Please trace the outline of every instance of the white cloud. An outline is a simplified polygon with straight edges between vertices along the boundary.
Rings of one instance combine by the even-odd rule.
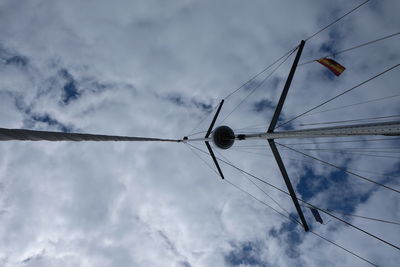
[[[324,2],[320,1],[183,1],[149,1],[63,1],[2,2],[0,21],[0,115],[0,127],[58,130],[63,125],[81,132],[141,136],[181,138],[191,130],[205,114],[205,105],[216,105],[219,100],[299,42],[359,3],[355,1]],[[265,262],[269,266],[365,266],[364,262],[298,228],[300,239],[295,245],[285,219],[224,182],[182,144],[146,143],[56,143],[4,142],[0,146],[0,264],[7,266],[230,266],[229,255],[238,261],[244,255],[249,255],[242,265]],[[337,60],[348,68],[340,78],[328,79],[318,64],[303,65],[298,69],[282,115],[287,119],[398,63],[397,37],[340,55]],[[324,44],[340,50],[396,32],[399,24],[397,1],[372,1],[333,27],[307,42],[302,59],[307,60],[326,55],[320,48]],[[324,207],[334,203],[354,203],[354,213],[397,221],[400,213],[397,195],[348,176],[347,189],[339,182],[309,200]],[[317,226],[307,210],[307,219],[319,233],[382,266],[395,266],[399,259],[397,251],[334,221]],[[276,104],[293,57],[260,88],[224,122],[236,129],[257,124],[268,125],[272,112],[269,108],[255,113],[253,104],[266,98]],[[297,124],[398,114],[397,99],[299,118]],[[280,187],[285,187],[273,158],[234,149],[220,152],[232,162]],[[394,70],[326,106],[330,108],[397,94],[398,70]],[[334,163],[355,169],[398,174],[398,159],[344,156],[320,151],[312,154]],[[308,165],[316,180],[312,183],[317,189],[319,179],[326,177],[333,181],[332,169],[322,165],[299,162],[301,156],[281,150],[294,185],[305,179]],[[355,219],[354,223],[398,245],[399,228]],[[226,177],[261,199],[262,194],[237,171],[221,163]],[[64,104],[66,78],[59,74],[64,69],[72,76],[79,97]],[[220,117],[225,118],[249,91],[242,90],[226,101]],[[286,196],[258,183],[286,209],[295,213],[292,203]],[[28,58],[26,65],[5,64],[12,55]],[[248,145],[266,145],[251,152],[269,154],[266,142],[252,141]],[[390,146],[385,142],[365,142],[364,147]],[[206,130],[211,117],[195,130]],[[246,244],[254,244],[253,250],[242,251]],[[337,143],[314,147],[338,148]],[[39,120],[46,115],[57,124]],[[276,204],[265,198],[266,202],[279,209]],[[369,177],[382,181],[375,175],[368,173]],[[399,187],[394,179],[390,186]],[[201,155],[211,164],[209,156]]]

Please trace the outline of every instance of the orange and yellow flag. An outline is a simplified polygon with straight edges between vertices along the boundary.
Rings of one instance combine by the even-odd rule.
[[[326,67],[330,70],[337,76],[339,76],[346,68],[334,60],[329,58],[322,58],[317,60],[315,60]]]

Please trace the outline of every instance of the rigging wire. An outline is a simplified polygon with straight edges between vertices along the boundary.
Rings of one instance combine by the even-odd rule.
[[[249,192],[241,188],[230,181],[226,179],[224,180],[242,192],[248,195],[257,201],[266,206],[270,208],[280,215],[288,219],[301,226],[301,223],[297,220],[278,211],[272,207],[270,205],[259,199]],[[310,232],[324,240],[338,247],[343,250],[360,259],[374,266],[378,266],[377,265],[364,258],[353,252],[334,242],[322,236],[311,230],[308,232]],[[211,168],[212,168],[215,173],[219,176],[219,174],[208,164],[192,149],[190,150],[197,155],[204,162]],[[207,152],[193,146],[192,147],[201,151],[204,153],[208,154]],[[187,145],[191,146],[190,144]]]
[[[390,224],[399,225],[400,225],[400,223],[399,222],[395,222],[381,219],[371,217],[363,216],[355,214],[352,214],[341,212],[328,209],[325,210],[332,213],[342,214],[341,215],[354,217],[369,220],[376,221]]]
[[[370,174],[382,176],[387,177],[400,178],[400,176],[398,175],[391,175],[383,173],[376,172],[368,170],[362,170],[351,168],[346,168],[349,170],[360,172],[368,173]]]
[[[285,209],[285,208],[281,206],[283,205],[280,205],[278,201],[277,201],[268,194],[258,185],[252,180],[247,176],[245,176],[246,178],[260,190],[266,194],[264,195],[266,195],[284,211],[288,214],[289,217],[291,217],[290,212]]]
[[[262,80],[243,98],[225,117],[221,122],[221,123],[225,121],[243,102],[251,95],[270,77],[274,74],[276,70],[280,68],[282,64],[286,62],[286,61],[297,49],[297,47],[291,51],[282,62],[279,63],[275,69],[274,69]]]
[[[264,201],[258,198],[249,192],[238,186],[230,181],[226,178],[224,180],[231,185],[240,191],[246,194],[263,205],[267,206],[278,214],[297,224],[301,226],[301,223],[297,220],[296,219],[286,215],[277,210],[268,204]],[[310,232],[322,239],[336,246],[341,249],[358,258],[374,266],[378,266],[377,265],[373,263],[359,255],[332,241],[322,236],[311,230],[308,232]],[[210,168],[215,172],[217,176],[219,176],[218,172],[211,166],[191,148],[190,148],[191,144],[188,144],[190,149],[194,154],[198,157]],[[207,155],[208,153],[204,151]]]
[[[243,88],[259,76],[265,72],[273,66],[282,59],[288,55],[292,53],[296,50],[298,46],[295,46],[297,47],[291,49],[285,53],[280,57],[273,62],[262,70],[253,76],[248,80],[241,85],[226,96],[222,99],[226,100],[229,98],[241,89]],[[195,134],[191,134],[210,116],[208,115],[212,114],[217,109],[218,105],[214,107],[213,111],[212,111],[205,116],[204,117],[189,133],[187,136],[191,136]],[[198,132],[201,133],[203,132]]]
[[[225,179],[226,181],[227,182],[239,190],[247,194],[252,197],[252,198],[256,200],[264,205],[268,206],[270,208],[280,215],[285,217],[291,220],[296,222],[296,223],[301,225],[299,221],[293,218],[291,218],[282,213],[271,206],[265,202],[259,199],[250,193],[236,185],[227,179]]]
[[[362,3],[349,11],[334,21],[327,25],[310,36],[306,39],[304,40],[307,41],[320,33],[336,23],[348,15],[355,11],[359,8],[361,7],[370,1],[371,0],[367,0]]]
[[[287,217],[286,215],[280,212],[268,204],[263,201],[260,200],[243,189],[235,185],[226,178],[224,180],[240,190],[250,195],[255,199],[256,199],[262,203],[262,204],[266,205],[279,214],[285,217]],[[281,209],[287,213],[289,217],[287,218],[290,218],[290,213],[285,209],[273,198],[253,181],[246,176],[245,177],[251,182],[269,198],[278,205]],[[220,176],[218,172],[205,160],[195,151],[193,149],[189,144],[188,148],[200,159],[215,173],[216,173],[218,177]],[[291,218],[294,220],[298,223],[298,222],[295,218]]]
[[[398,115],[393,115],[376,117],[362,118],[358,119],[346,120],[336,121],[324,122],[306,123],[305,123],[294,125],[292,126],[303,126],[318,125],[335,124],[340,123],[359,122],[363,122],[371,120],[378,120],[390,118],[395,118],[400,117],[400,114],[396,114]]]
[[[338,55],[355,49],[372,44],[376,42],[384,40],[395,36],[400,34],[400,32],[397,32],[377,39],[360,44],[349,48],[345,49],[339,51],[322,57],[323,58],[330,57],[334,57]],[[312,60],[311,60],[298,64],[298,66],[300,66],[312,63],[316,61],[316,59]]]
[[[282,210],[287,213],[287,214],[289,217],[291,216],[289,211],[288,211],[281,205],[280,205],[278,201],[277,201],[264,190],[257,184],[247,176],[243,176],[249,181],[261,191],[270,199]],[[217,150],[215,150],[217,154],[221,156],[223,158],[228,162],[231,164],[234,164],[224,156]]]
[[[210,116],[210,114],[214,113],[214,112],[218,107],[218,106],[217,104],[211,112],[210,112],[200,120],[198,124],[197,123],[193,129],[192,127],[192,129],[187,136],[192,136],[196,134],[201,133],[201,132],[196,133],[192,134],[206,119]],[[205,130],[204,133],[206,132]]]
[[[331,152],[335,152],[339,153],[339,152],[360,153],[374,153],[391,154],[389,155],[395,154],[399,154],[398,148],[395,150],[391,149],[387,150],[383,150],[375,149],[367,150],[367,148],[360,149],[344,148],[340,149],[320,148],[314,148],[316,149],[310,148],[306,148],[308,149],[298,149],[301,151],[314,151]],[[253,148],[245,147],[240,147],[242,148],[237,148],[234,150],[239,151],[250,151],[248,150],[255,151],[264,151],[266,147],[257,147]]]
[[[346,152],[340,152],[339,153],[344,154],[350,154],[362,156],[372,157],[383,158],[400,159],[400,157],[391,156],[385,155],[366,154],[362,153]],[[328,151],[321,151],[324,152],[330,152]],[[330,153],[335,153],[334,151]],[[338,152],[336,152],[336,153],[338,153]]]
[[[301,223],[295,219],[287,216],[286,215],[279,212],[263,201],[259,199],[247,191],[234,184],[228,180],[225,181],[227,182],[242,192],[248,195],[255,200],[268,207],[272,209],[277,213],[300,226],[301,226]],[[309,232],[326,241],[336,246],[354,256],[374,266],[378,266],[370,261],[338,244],[332,241],[325,237],[324,237],[317,233],[311,230],[309,230]]]
[[[399,149],[400,149],[399,147],[387,148],[381,147],[383,148],[376,147],[370,148],[364,147],[366,148],[348,148],[343,148],[299,148],[300,151],[312,151],[333,152],[345,152],[354,153],[352,152],[359,153],[373,153],[394,154],[398,154],[400,153]],[[238,146],[240,147],[231,148],[237,151],[257,151],[268,152],[270,151],[265,151],[265,146]],[[283,148],[283,150],[288,150],[287,148]]]
[[[192,150],[193,155],[194,154],[204,163],[215,173],[216,173],[219,178],[220,176],[220,175],[208,162],[204,159],[195,151],[193,149],[191,146],[185,146],[188,147],[191,152]]]
[[[228,180],[225,181],[227,182],[242,192],[248,195],[252,198],[264,205],[272,209],[277,213],[292,221],[301,226],[301,223],[295,219],[287,216],[286,215],[279,212],[263,201],[259,199],[247,191],[234,184]],[[320,238],[338,247],[356,257],[374,266],[378,266],[370,261],[342,246],[330,240],[311,230],[308,231]]]
[[[187,135],[187,137],[194,136],[195,135],[204,133],[204,134],[208,131],[200,131],[198,132],[197,132]],[[204,121],[203,119],[200,124]]]
[[[377,175],[385,177],[400,178],[400,176],[396,175],[391,175],[383,173],[376,172],[368,170],[363,170],[351,168],[346,168],[346,169],[351,171],[367,173],[375,175]],[[273,155],[266,154],[264,153],[251,151],[245,150],[236,150],[237,152],[244,153],[269,157],[273,157]],[[299,162],[307,164],[313,163],[315,162],[303,160],[282,156],[280,157],[285,160]],[[323,165],[323,163],[319,162],[316,163]],[[266,152],[268,151],[263,151]]]
[[[234,130],[244,130],[257,128],[261,128],[261,127],[265,128],[266,124],[267,123],[263,123],[261,124],[251,125],[241,128],[237,128]]]
[[[315,235],[324,240],[342,249],[356,257],[359,258],[368,263],[371,265],[378,267],[379,266],[366,259],[345,248],[342,246],[326,238],[311,230],[308,232],[310,232]]]
[[[345,168],[348,170],[359,172],[369,173],[370,174],[382,176],[387,177],[399,178],[400,176],[396,175],[390,175],[383,173],[376,172],[368,170],[363,170],[351,168]],[[251,154],[265,156],[269,157],[273,157],[273,155],[263,154],[265,153],[258,153],[253,151],[243,150],[235,150],[242,153],[246,153]],[[286,160],[299,162],[306,163],[310,164],[311,163],[315,163],[311,161],[302,160],[288,157],[280,156],[283,157],[281,158]],[[322,165],[324,163],[318,162],[317,163]],[[269,151],[265,151],[263,152],[267,152]]]
[[[274,202],[284,211],[290,216],[290,213],[285,209],[273,198],[253,181],[246,176],[245,177],[251,182],[260,190],[269,198]],[[195,151],[194,151],[192,147],[188,144],[188,146],[187,147],[199,158],[215,173],[218,175],[219,178],[220,174],[205,160]],[[281,214],[281,213],[266,203],[263,202],[263,203],[278,213]],[[223,157],[219,152],[217,152],[219,155]],[[228,162],[229,162],[229,160],[225,158]],[[226,178],[224,179],[229,182]],[[230,164],[234,165],[231,163],[230,163]]]
[[[308,148],[306,149],[302,148],[297,150],[305,152],[310,151],[328,152],[335,153],[347,153],[354,154],[359,155],[357,154],[363,155],[365,155],[361,153],[382,153],[378,155],[386,156],[390,155],[395,157],[396,158],[395,156],[400,153],[399,151],[391,150],[358,150],[352,149],[346,150],[346,148],[341,149],[319,148]],[[245,148],[237,148],[233,150],[238,151],[253,151],[257,152],[258,151],[265,152],[265,147]],[[284,148],[283,148],[282,150],[289,150]],[[364,154],[367,155],[369,154]],[[376,155],[371,155],[374,156]]]
[[[345,216],[349,216],[363,219],[375,221],[380,222],[397,225],[400,225],[400,222],[396,222],[387,220],[380,219],[372,217],[370,217],[354,214],[346,213],[329,209],[323,209],[312,205],[306,206],[308,205],[300,205],[307,208],[308,208],[312,207],[322,211],[326,211],[327,212],[340,214]],[[305,203],[308,203],[299,198],[297,199]]]
[[[393,153],[395,154],[400,153],[399,148],[400,150],[400,147],[352,147],[332,148],[328,147],[318,148],[320,147],[314,148],[309,148],[305,147],[305,148],[301,147],[303,148],[298,148],[299,150],[304,151],[343,151],[364,152],[372,152],[389,153]],[[232,149],[237,150],[245,150],[249,149],[254,150],[259,150],[264,151],[266,147],[265,145],[251,145],[247,146],[237,146],[232,148]],[[283,148],[284,150],[287,148]]]
[[[316,112],[310,113],[304,116],[311,116],[317,114],[328,112],[336,110],[342,110],[342,109],[355,106],[369,103],[374,102],[390,99],[397,98],[395,97],[400,97],[400,94],[396,94],[396,95],[389,96],[375,99],[370,100],[356,103],[348,105],[336,107],[337,108],[328,109]]]
[[[399,140],[400,138],[400,137],[395,137],[397,138],[380,138],[374,139],[356,140],[351,140],[333,141],[314,142],[309,142],[291,143],[285,143],[285,145],[291,145],[289,146],[296,145],[302,145],[315,144],[319,144],[338,143],[348,143],[361,142],[365,142],[382,141]]]
[[[283,58],[289,54],[294,52],[298,47],[297,45],[296,47],[290,50],[276,60],[268,66],[252,77],[244,83],[239,87],[227,95],[224,99],[226,100],[232,96],[234,94],[244,87],[263,73],[278,62]],[[312,38],[321,32],[328,28],[342,19],[359,8],[371,0],[366,0],[366,1],[357,6],[343,15],[337,19],[310,36],[304,41],[306,41]],[[213,112],[211,112],[205,116],[190,132],[189,134],[190,134],[196,129],[200,126],[200,124]],[[214,109],[214,110],[218,107],[215,107]],[[223,119],[225,120],[227,117]]]
[[[385,154],[388,154],[390,155],[395,154],[399,154],[400,152],[400,151],[386,150],[364,150],[362,149],[358,150],[354,149],[350,149],[346,150],[346,148],[344,149],[298,149],[301,151],[319,151],[324,152],[341,153],[345,153],[359,155],[372,156],[384,156],[390,158],[398,158],[400,157],[389,156]],[[381,154],[379,155],[373,154],[375,155],[366,154],[362,154],[365,153],[382,153],[382,155]]]
[[[348,168],[348,167],[345,169],[352,171],[365,173],[382,176],[385,177],[400,178],[400,176],[398,175],[392,175],[384,173],[377,172],[369,170],[364,170],[352,168]],[[308,164],[313,163],[312,161],[308,161],[299,159],[282,156],[282,159],[293,161],[300,162]],[[271,157],[273,156],[271,155],[270,155],[262,153],[258,153],[253,151],[241,150],[237,150],[238,152],[251,154],[264,156]],[[319,164],[324,165],[324,164],[320,162],[316,162]]]
[[[400,225],[400,223],[387,220],[380,219],[376,218],[370,217],[354,214],[346,213],[329,209],[323,209],[326,211],[333,213],[341,214],[341,215],[354,217],[363,219],[375,221],[380,222],[397,225]],[[322,208],[313,207],[316,208],[322,211]],[[214,169],[213,170],[217,175],[219,175]],[[212,168],[209,164],[205,162],[208,166]],[[305,206],[303,205],[301,206],[309,208],[309,206]],[[192,148],[190,149],[194,152],[195,152]],[[203,161],[205,160],[201,158]],[[300,198],[299,200],[301,201]]]
[[[400,159],[400,157],[393,156],[389,155],[382,155],[372,154],[367,154],[359,152],[355,152],[339,151],[334,151],[322,150],[321,152],[337,153],[342,154],[349,154],[354,155],[371,157],[384,158],[396,159]],[[372,152],[375,153],[391,153],[389,152],[371,151],[370,153]],[[240,152],[243,151],[247,151],[243,149],[238,149],[236,150]],[[262,149],[253,149],[254,152],[254,150],[259,151],[265,151]],[[314,151],[313,149],[309,149],[309,150]],[[300,149],[299,151],[305,151]]]
[[[296,46],[285,53],[280,57],[273,62],[262,70],[253,76],[248,80],[236,89],[227,95],[224,99],[226,100],[229,98],[237,92],[255,79],[259,76],[265,72],[282,59],[288,55],[293,53],[298,47],[299,46]]]
[[[298,150],[276,142],[276,144],[303,155],[330,166],[354,176],[369,182],[373,183],[377,185],[385,188],[389,190],[393,191],[397,193],[400,193],[400,191],[381,183],[375,181],[363,176],[347,170],[343,168],[337,166],[333,164],[323,160],[307,154]]]
[[[279,128],[284,125],[285,125],[294,120],[328,103],[332,101],[357,88],[361,86],[390,71],[400,66],[400,64],[397,64],[393,66],[374,76],[356,85],[329,99],[325,101],[318,105],[317,105],[310,109],[290,119],[278,125],[275,129]]]
[[[332,153],[348,154],[353,155],[369,157],[383,158],[394,159],[400,159],[400,157],[391,156],[387,155],[383,155],[369,154],[359,153],[353,152],[330,152]],[[236,150],[240,152],[245,152],[249,153],[248,151],[244,150]],[[331,151],[321,151],[324,152],[329,152]],[[256,152],[253,152],[251,153],[256,154]],[[264,154],[259,154],[262,155],[266,155]],[[263,151],[261,150],[260,150],[258,151]]]
[[[345,108],[353,107],[353,106],[365,104],[373,102],[385,100],[390,99],[397,97],[400,97],[400,94],[395,95],[371,100],[352,104],[338,107],[321,111],[307,114],[303,116],[310,116],[322,113],[327,112],[338,110],[342,110]],[[243,131],[254,130],[263,129],[265,128],[265,124],[257,124],[253,125],[250,125],[246,127],[233,129],[239,132]],[[399,115],[388,116],[382,117],[369,118],[354,120],[349,120],[352,121],[364,121],[370,119],[379,119],[395,117],[400,117],[400,113]],[[299,126],[312,125],[314,124],[300,124],[296,125],[292,125],[295,126]],[[342,122],[349,122],[347,121],[339,121]],[[321,123],[316,123],[319,124],[323,124]],[[324,123],[327,124],[329,123]]]
[[[400,178],[400,176],[398,175],[392,175],[376,172],[375,172],[368,170],[362,170],[350,168],[346,168],[349,170],[360,172],[363,172],[375,175],[377,175],[385,177]]]
[[[339,218],[336,216],[331,214],[327,211],[323,209],[317,207],[300,198],[296,198],[300,201],[316,209],[320,210],[326,214],[344,223],[349,226],[370,236],[390,246],[399,250],[400,250],[400,247],[397,246],[387,241],[356,226],[344,220]],[[226,164],[243,173],[260,181],[261,182],[270,186],[285,194],[290,196],[290,194],[284,190],[258,177],[222,159],[218,158],[217,159]],[[187,144],[190,146],[199,151],[208,155],[210,154],[208,152],[194,146],[190,144]]]
[[[335,149],[327,148],[302,148],[299,150],[308,151],[353,151],[372,152],[391,153],[400,153],[400,147],[374,147],[370,148],[366,147],[346,147],[344,148],[333,148]]]
[[[372,152],[395,153],[400,153],[400,147],[370,147],[372,148],[364,147],[345,147],[341,148],[337,148],[333,149],[329,148],[300,148],[300,150],[324,150],[343,151],[348,150],[357,151],[362,150],[364,153],[365,151]],[[263,145],[251,145],[247,146],[238,146],[231,148],[234,149],[253,149],[264,148],[267,146]],[[289,145],[287,144],[286,144],[284,145]],[[397,150],[395,151],[392,150]]]
[[[342,222],[343,223],[356,229],[382,242],[397,249],[398,250],[400,250],[400,247],[397,246],[383,239],[368,232],[367,231],[344,220],[323,209],[310,205],[311,206],[316,209],[317,209],[326,214]],[[302,201],[305,203],[308,203],[304,201]]]
[[[255,79],[286,56],[290,53],[293,53],[298,47],[297,45],[295,48],[291,49],[272,63],[268,66],[252,77],[244,83],[239,87],[227,95],[224,99],[226,100],[229,98],[238,91],[244,87],[249,83]],[[339,21],[359,8],[371,0],[366,0],[366,1],[357,6],[340,17],[326,26],[321,29],[310,36],[306,39],[304,40],[307,41],[323,31]],[[200,123],[193,128],[189,134],[191,134],[212,112],[211,112],[205,116],[200,122]],[[214,110],[217,108],[215,106]],[[353,49],[355,48],[350,48]]]

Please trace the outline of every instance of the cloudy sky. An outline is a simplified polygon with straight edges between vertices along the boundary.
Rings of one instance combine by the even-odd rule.
[[[248,1],[230,0],[210,1],[176,0],[94,1],[0,0],[0,127],[121,135],[178,138],[207,129],[214,109],[220,101],[254,75],[321,28],[364,1],[358,0],[323,1],[255,0]],[[366,262],[317,237],[219,178],[212,169],[212,160],[208,156],[181,143],[133,143],[1,142],[0,150],[0,266],[370,266]],[[398,222],[400,218],[399,194],[360,179],[287,150],[279,148],[298,196],[321,208]],[[339,78],[317,63],[299,66],[281,117],[286,120],[359,83],[395,65],[400,62],[399,40],[398,36],[338,55],[335,59],[347,68]],[[400,28],[400,2],[395,0],[371,0],[349,16],[307,41],[300,61],[304,62],[398,32]],[[399,68],[396,68],[306,116],[292,122],[287,128],[306,128],[303,124],[399,115]],[[391,138],[377,142],[331,143],[295,146],[308,153],[394,188],[400,188],[399,140]],[[261,84],[274,68],[270,69],[227,99],[216,125],[228,124],[238,132],[264,131],[268,125],[294,56],[292,55]],[[313,231],[380,266],[398,266],[400,254],[398,250],[322,214],[325,225],[317,223],[308,209],[302,208]],[[281,188],[286,188],[266,141],[237,142],[231,150],[216,152],[218,156]],[[294,219],[297,215],[291,200],[285,195],[257,181],[251,180],[278,202],[280,207],[249,181],[249,177],[221,162],[226,179],[284,214],[288,211]],[[336,214],[340,217],[397,246],[400,242],[400,226]],[[229,114],[254,88],[258,88],[234,112]],[[339,140],[372,140],[368,138],[343,138]],[[305,140],[286,140],[281,143],[291,144]],[[202,143],[193,143],[199,149],[206,149]]]

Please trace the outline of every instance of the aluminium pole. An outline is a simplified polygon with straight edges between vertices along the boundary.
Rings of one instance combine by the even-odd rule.
[[[315,128],[298,130],[278,131],[280,132],[250,134],[246,135],[246,134],[237,135],[236,139],[240,140],[249,139],[278,139],[301,138],[310,138],[333,137],[363,136],[400,136],[400,121],[394,121],[390,122],[368,123],[351,125],[328,127]]]

